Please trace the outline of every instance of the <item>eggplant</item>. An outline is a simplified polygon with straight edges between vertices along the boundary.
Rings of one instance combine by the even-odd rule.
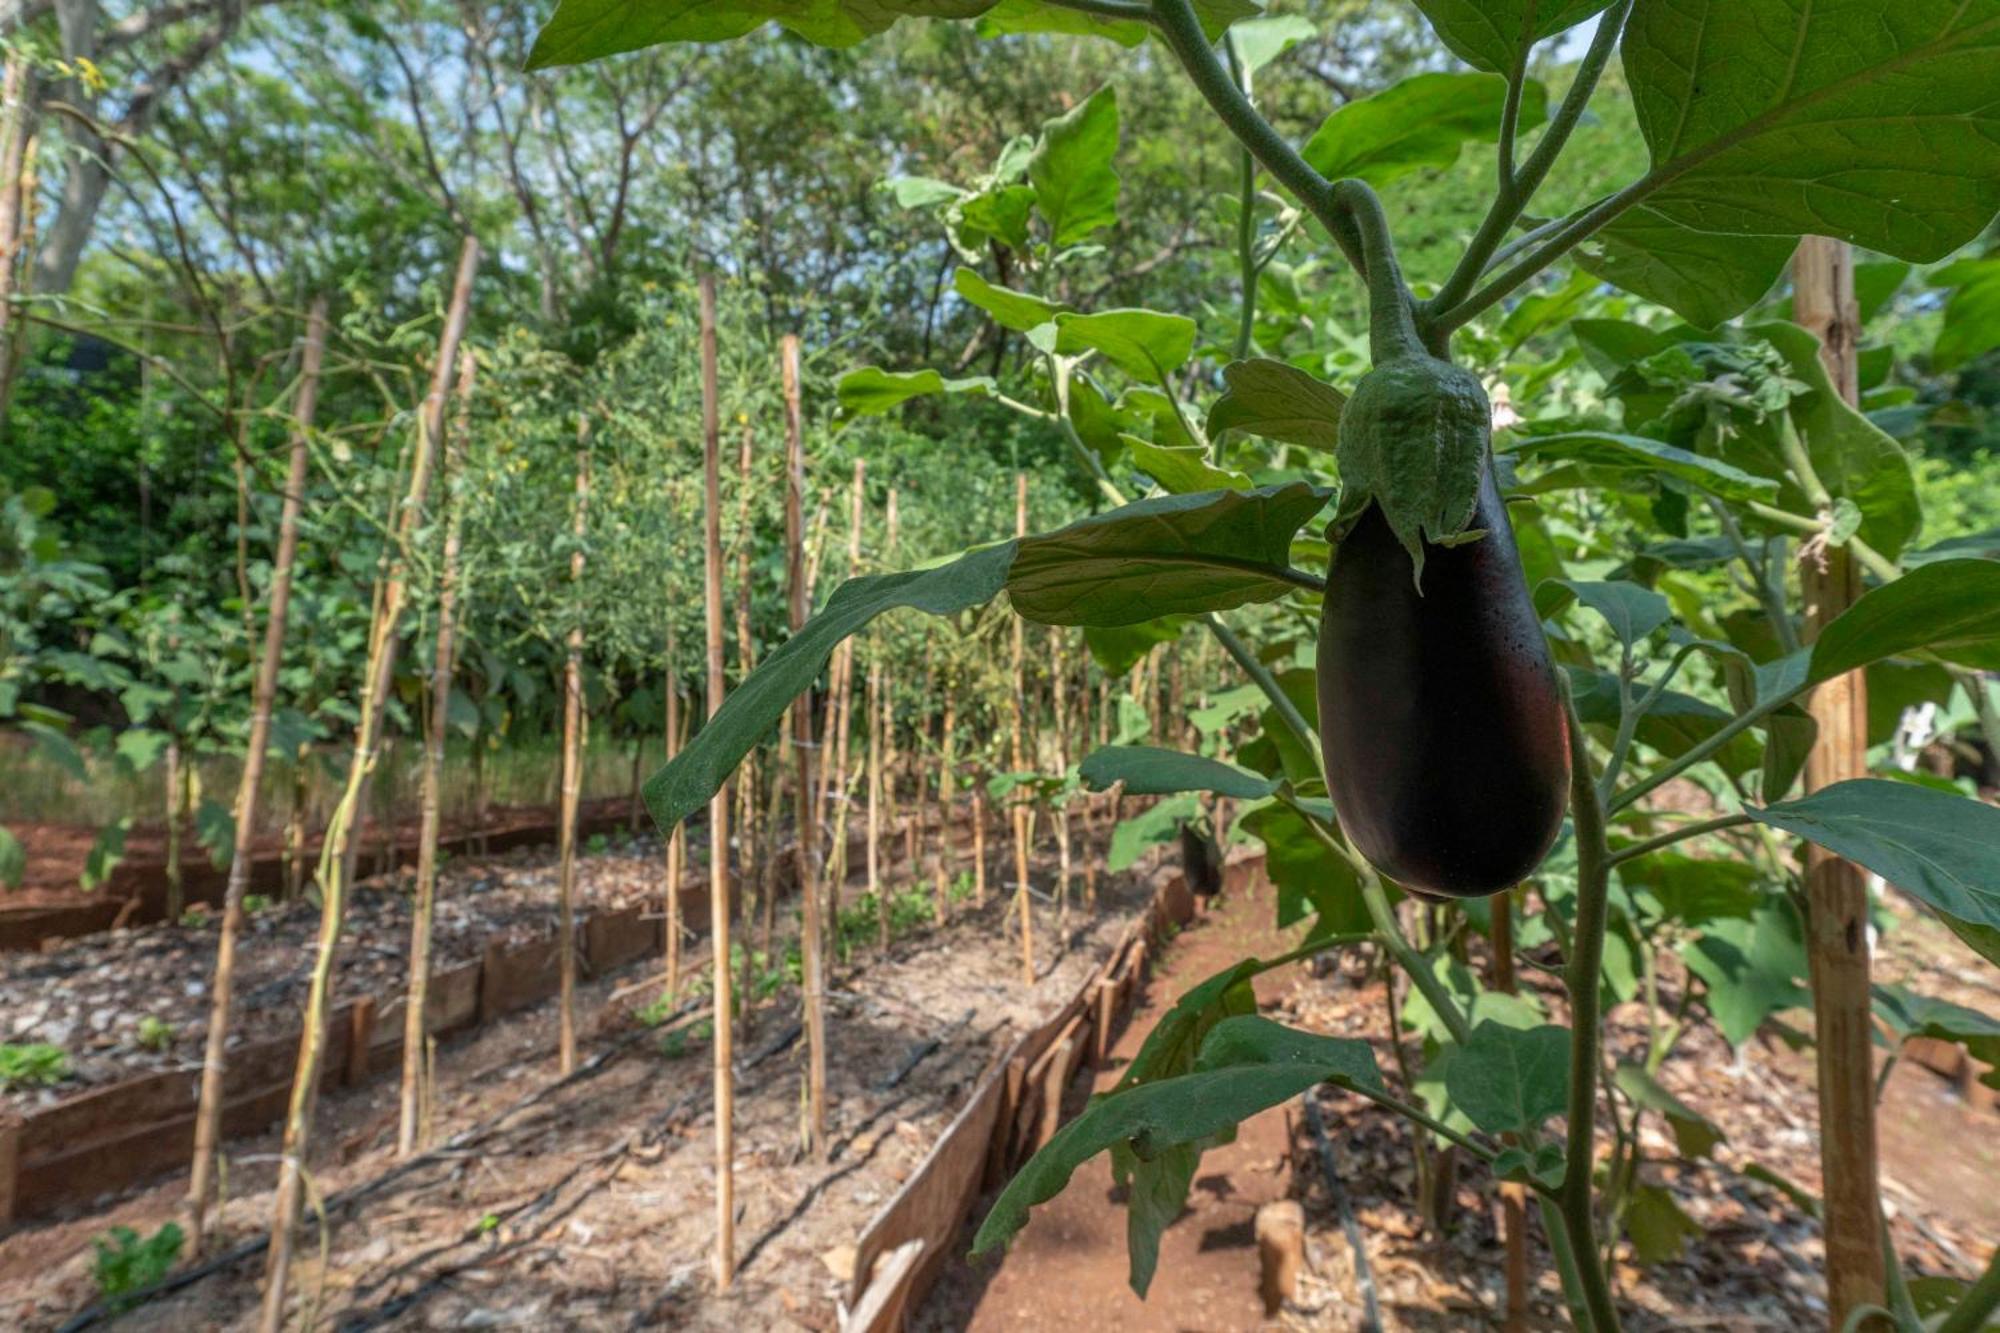
[[[1316,655],[1319,722],[1332,801],[1353,844],[1373,865],[1405,886],[1427,895],[1469,899],[1501,892],[1531,873],[1560,832],[1571,778],[1568,725],[1560,687],[1528,589],[1489,454],[1483,464],[1470,529],[1484,529],[1483,537],[1446,546],[1426,544],[1420,589],[1412,558],[1372,501],[1334,545]]]

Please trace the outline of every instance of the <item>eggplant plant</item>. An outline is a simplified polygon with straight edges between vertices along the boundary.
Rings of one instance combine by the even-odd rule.
[[[1606,1259],[1624,1232],[1643,1260],[1695,1225],[1642,1173],[1641,1119],[1657,1116],[1689,1156],[1713,1151],[1718,1131],[1655,1077],[1697,1009],[1733,1044],[1811,996],[1803,842],[1879,873],[1992,963],[2000,959],[2000,810],[1899,771],[1794,792],[1816,731],[1801,702],[1823,683],[1867,671],[1907,702],[1958,697],[1990,719],[1988,669],[2000,663],[2000,563],[1975,542],[1923,547],[1911,462],[1895,438],[1836,391],[1814,337],[1769,300],[1802,235],[1828,235],[1903,265],[1937,263],[1980,235],[2000,209],[2000,113],[1990,97],[2000,0],[1825,9],[1770,0],[1419,1],[1442,47],[1469,68],[1421,74],[1337,109],[1296,146],[1256,106],[1255,76],[1312,26],[1238,0],[730,0],[694,7],[621,0],[561,0],[534,48],[538,66],[588,61],[665,42],[738,39],[772,21],[818,45],[851,46],[909,16],[975,22],[986,35],[1052,33],[1156,46],[1176,59],[1242,154],[1233,345],[1204,343],[1196,319],[1150,308],[1078,309],[1063,296],[1060,268],[1118,218],[1117,97],[1102,89],[964,184],[900,177],[898,200],[937,211],[962,259],[952,289],[1028,349],[1028,391],[986,377],[863,368],[841,381],[842,405],[863,414],[936,393],[986,396],[1061,437],[1105,508],[1059,529],[976,546],[946,563],[847,581],[645,788],[663,830],[698,811],[846,638],[894,608],[951,616],[1001,597],[1029,622],[1084,627],[1095,651],[1209,634],[1245,677],[1235,716],[1257,727],[1224,759],[1211,729],[1202,754],[1122,744],[1083,760],[1084,783],[1237,803],[1235,833],[1264,843],[1286,921],[1313,919],[1298,951],[1239,963],[1185,994],[1119,1081],[1019,1171],[984,1219],[974,1249],[1001,1246],[1097,1152],[1130,1182],[1131,1283],[1143,1294],[1204,1150],[1250,1115],[1326,1083],[1376,1103],[1536,1198],[1576,1326],[1608,1333],[1620,1326]],[[1422,1037],[1422,1076],[1384,1077],[1367,1043],[1290,1029],[1254,1014],[1249,979],[1312,953],[1363,942],[1396,965],[1411,989],[1397,1021]],[[1484,215],[1449,272],[1416,288],[1404,280],[1381,192],[1416,168],[1450,163],[1467,143],[1492,144],[1496,167]],[[1534,207],[1617,55],[1650,163],[1639,177],[1563,210]],[[1408,923],[1456,916],[1511,939],[1518,956],[1561,974],[1561,1004],[1482,989],[1454,951],[1458,927],[1412,934]],[[1269,315],[1299,294],[1273,279],[1336,252],[1366,293],[1367,335]],[[1895,1042],[1922,1031],[1992,1051],[1991,1019],[1885,987],[1876,1007]],[[1562,338],[1607,388],[1600,402],[1539,407],[1554,372],[1517,377],[1516,353],[1533,338]],[[1839,616],[1805,622],[1786,574],[1838,550],[1864,570],[1867,589]],[[1536,46],[1594,24],[1559,99],[1528,74]],[[1841,1316],[1922,1327],[1891,1253],[1886,1287]],[[1643,1049],[1607,1045],[1605,1007],[1643,995],[1653,1020]],[[1990,1270],[1945,1320],[1976,1328],[2000,1298]],[[1405,891],[1450,905],[1403,907]]]

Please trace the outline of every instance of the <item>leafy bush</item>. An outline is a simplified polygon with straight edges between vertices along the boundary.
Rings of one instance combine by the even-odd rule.
[[[148,1239],[141,1240],[137,1231],[127,1226],[115,1226],[104,1236],[93,1240],[95,1255],[93,1275],[101,1294],[116,1309],[124,1309],[129,1303],[125,1297],[160,1280],[169,1272],[180,1253],[185,1237],[177,1223],[167,1222]]]
[[[139,1047],[162,1053],[171,1047],[175,1039],[175,1031],[172,1025],[154,1015],[142,1016],[138,1025],[136,1040]]]
[[[0,1088],[9,1091],[25,1088],[52,1086],[68,1077],[70,1072],[68,1056],[59,1048],[46,1043],[0,1043]]]

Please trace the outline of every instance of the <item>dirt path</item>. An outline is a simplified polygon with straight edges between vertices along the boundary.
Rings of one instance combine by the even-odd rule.
[[[1148,1300],[1142,1302],[1128,1287],[1123,1192],[1113,1185],[1108,1155],[1087,1162],[1060,1197],[1039,1208],[998,1269],[956,1261],[940,1279],[915,1326],[927,1329],[1207,1330],[1257,1328],[1263,1321],[1253,1223],[1258,1206],[1288,1196],[1291,1107],[1278,1107],[1245,1121],[1234,1144],[1205,1153],[1186,1210],[1162,1239],[1158,1270]],[[1275,929],[1274,889],[1262,886],[1214,901],[1165,951],[1103,1069],[1079,1077],[1071,1091],[1067,1112],[1076,1114],[1090,1095],[1110,1088],[1163,1014],[1186,989],[1247,955],[1270,956],[1295,945],[1297,932]],[[1258,978],[1260,1006],[1272,1005],[1289,983]]]

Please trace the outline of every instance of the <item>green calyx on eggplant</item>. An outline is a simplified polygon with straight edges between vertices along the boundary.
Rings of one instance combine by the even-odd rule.
[[[1377,219],[1368,256],[1374,365],[1343,408],[1338,452],[1346,494],[1329,568],[1318,642],[1319,723],[1330,793],[1344,831],[1372,865],[1425,897],[1473,898],[1505,891],[1539,865],[1560,832],[1571,781],[1567,712],[1493,471],[1490,405],[1476,376],[1432,354],[1417,334],[1408,297]]]

